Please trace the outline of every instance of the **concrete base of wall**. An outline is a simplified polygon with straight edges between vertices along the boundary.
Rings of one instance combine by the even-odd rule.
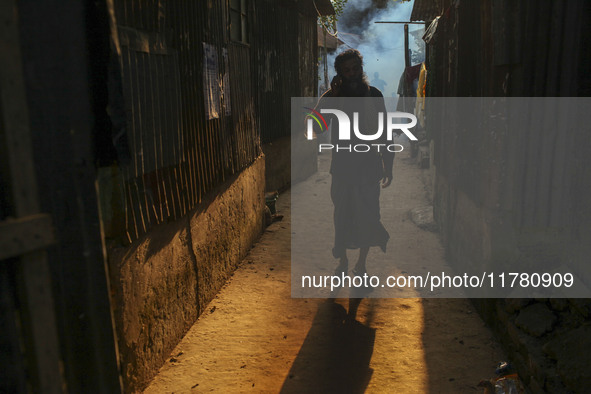
[[[588,350],[591,345],[591,328],[587,323],[591,315],[591,301],[587,299],[570,299],[558,298],[556,299],[476,299],[472,300],[476,308],[503,344],[511,362],[531,393],[545,393],[588,392],[588,388],[591,383],[591,373],[588,366],[591,362],[591,354]]]
[[[132,392],[145,388],[174,347],[217,293],[262,232],[264,215],[265,159],[263,155],[248,168],[211,193],[211,198],[201,204],[187,217],[174,222],[156,227],[129,247],[109,250],[109,260],[112,294],[123,378],[126,392]]]

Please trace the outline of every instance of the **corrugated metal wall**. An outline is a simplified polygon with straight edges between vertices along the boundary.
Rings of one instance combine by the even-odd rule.
[[[578,19],[584,7],[582,1],[536,3],[532,1],[515,3],[508,0],[488,0],[476,3],[452,2],[441,17],[431,49],[429,92],[431,96],[476,96],[491,97],[504,96],[531,97],[578,96],[583,75],[577,62],[580,57],[581,23]],[[509,171],[514,177],[510,193],[518,226],[561,226],[566,219],[564,209],[574,197],[568,188],[559,185],[578,182],[560,169],[566,168],[573,152],[569,141],[561,130],[541,128],[537,117],[532,114],[532,121],[523,128],[525,134],[504,136],[505,140],[491,140],[486,128],[456,129],[433,135],[436,144],[435,161],[439,173],[451,179],[462,180],[462,185],[482,185],[462,190],[475,201],[485,201],[491,193],[481,175],[493,167],[498,167],[498,172],[504,174]],[[502,161],[493,161],[509,148],[516,149],[515,162],[503,164],[509,168],[501,168]],[[434,125],[439,121],[434,118],[429,121]]]
[[[490,260],[495,267],[508,263],[507,256],[533,265],[564,263],[582,278],[588,278],[588,248],[585,240],[591,233],[591,209],[587,199],[580,198],[591,191],[591,141],[587,130],[573,122],[583,119],[585,101],[559,101],[521,100],[519,104],[530,103],[528,108],[502,99],[480,101],[474,97],[472,109],[448,99],[445,106],[435,111],[427,110],[427,126],[435,143],[433,162],[436,167],[434,210],[448,252],[454,261],[469,267],[472,261]],[[450,2],[440,18],[435,38],[431,43],[428,67],[428,95],[445,97],[454,96],[531,98],[554,97],[573,97],[589,94],[590,36],[591,3],[579,0],[538,2],[532,1],[484,0],[480,2]],[[510,110],[529,116],[518,125],[499,122]],[[489,114],[487,122],[470,125],[463,121],[467,113]],[[438,129],[443,117],[457,119],[457,125]]]
[[[316,63],[316,19],[314,15],[302,16],[291,1],[280,2],[261,0],[248,2],[249,26],[249,43],[234,42],[229,39],[228,18],[229,1],[209,1],[114,0],[114,7],[121,48],[123,91],[128,122],[128,134],[132,159],[130,165],[122,168],[127,241],[132,242],[153,226],[185,215],[215,186],[220,184],[252,163],[261,154],[260,141],[267,142],[289,134],[290,97],[314,93]],[[205,88],[211,89],[214,104],[206,102]],[[203,71],[209,67],[210,80]]]
[[[317,61],[317,46],[316,19],[314,15],[301,14],[296,6],[286,1],[276,1],[262,0],[256,2],[257,9],[255,15],[253,36],[257,38],[253,45],[253,59],[254,85],[258,88],[255,95],[260,112],[261,142],[267,143],[290,134],[290,97],[315,96]]]

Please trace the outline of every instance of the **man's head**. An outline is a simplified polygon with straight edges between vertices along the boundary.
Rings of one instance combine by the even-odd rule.
[[[358,50],[353,49],[349,49],[339,54],[335,59],[334,65],[336,73],[340,75],[346,79],[351,79],[363,74],[363,58],[361,54]]]
[[[339,54],[335,59],[334,65],[336,73],[343,78],[343,93],[347,93],[347,95],[357,95],[365,93],[369,86],[363,71],[363,57],[359,51],[354,49],[349,49]]]

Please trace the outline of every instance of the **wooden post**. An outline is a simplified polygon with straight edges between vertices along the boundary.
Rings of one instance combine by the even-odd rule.
[[[323,25],[324,50],[323,62],[324,64],[324,80],[325,92],[330,86],[330,82],[328,79],[328,63],[327,38],[326,40],[327,33],[326,29]]]
[[[58,243],[46,252],[54,290],[62,369],[68,392],[121,393],[120,379],[102,231],[98,212],[96,154],[94,149],[96,140],[105,130],[99,120],[105,105],[103,93],[106,89],[110,31],[106,2],[47,0],[0,0],[11,3],[11,11],[16,13],[17,5],[22,57],[21,72],[34,78],[27,86],[30,135],[34,154],[29,165],[38,173],[37,184],[40,210],[50,214]],[[43,321],[42,328],[47,332],[48,322]]]
[[[1,127],[4,140],[0,142],[4,144],[12,194],[12,208],[14,216],[26,219],[18,223],[27,222],[28,218],[39,213],[39,203],[31,144],[28,113],[21,57],[17,18],[17,5],[15,0],[0,0],[0,79],[0,101]],[[59,365],[60,359],[55,311],[46,252],[32,249],[27,241],[26,231],[20,243],[21,248],[14,251],[21,255],[17,263],[17,285],[21,307],[21,313],[25,350],[31,374],[29,383],[34,392],[53,393],[61,393],[64,387]],[[53,237],[50,223],[41,238],[52,241]],[[14,227],[3,222],[4,234],[13,232]]]
[[[407,68],[411,66],[410,62],[409,43],[409,33],[408,24],[404,24],[404,39],[405,59],[405,67]]]

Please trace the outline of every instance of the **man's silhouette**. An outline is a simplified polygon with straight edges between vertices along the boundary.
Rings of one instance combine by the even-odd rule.
[[[380,208],[379,204],[380,182],[383,189],[391,184],[393,177],[392,173],[394,153],[383,149],[374,148],[367,152],[359,152],[344,150],[333,150],[330,172],[332,177],[331,193],[334,209],[335,240],[332,255],[340,260],[336,273],[348,273],[347,249],[360,249],[359,259],[353,270],[354,275],[363,276],[366,272],[366,260],[370,246],[378,246],[385,252],[389,235],[380,220]],[[364,109],[359,116],[364,120],[359,120],[360,125],[375,132],[378,113],[386,114],[386,110],[382,93],[376,88],[369,84],[363,70],[363,59],[359,51],[351,49],[337,55],[334,65],[337,73],[331,83],[331,87],[321,98],[317,106],[319,110],[324,107],[328,108],[340,99],[347,107],[351,101],[344,98],[367,98],[366,101],[359,100]],[[360,139],[352,133],[351,139],[345,142],[352,145],[369,143]],[[332,145],[343,144],[338,140],[339,132],[332,130]],[[388,144],[385,140],[386,133],[382,133],[383,139],[370,142]],[[348,113],[362,110],[356,106],[347,109]]]

